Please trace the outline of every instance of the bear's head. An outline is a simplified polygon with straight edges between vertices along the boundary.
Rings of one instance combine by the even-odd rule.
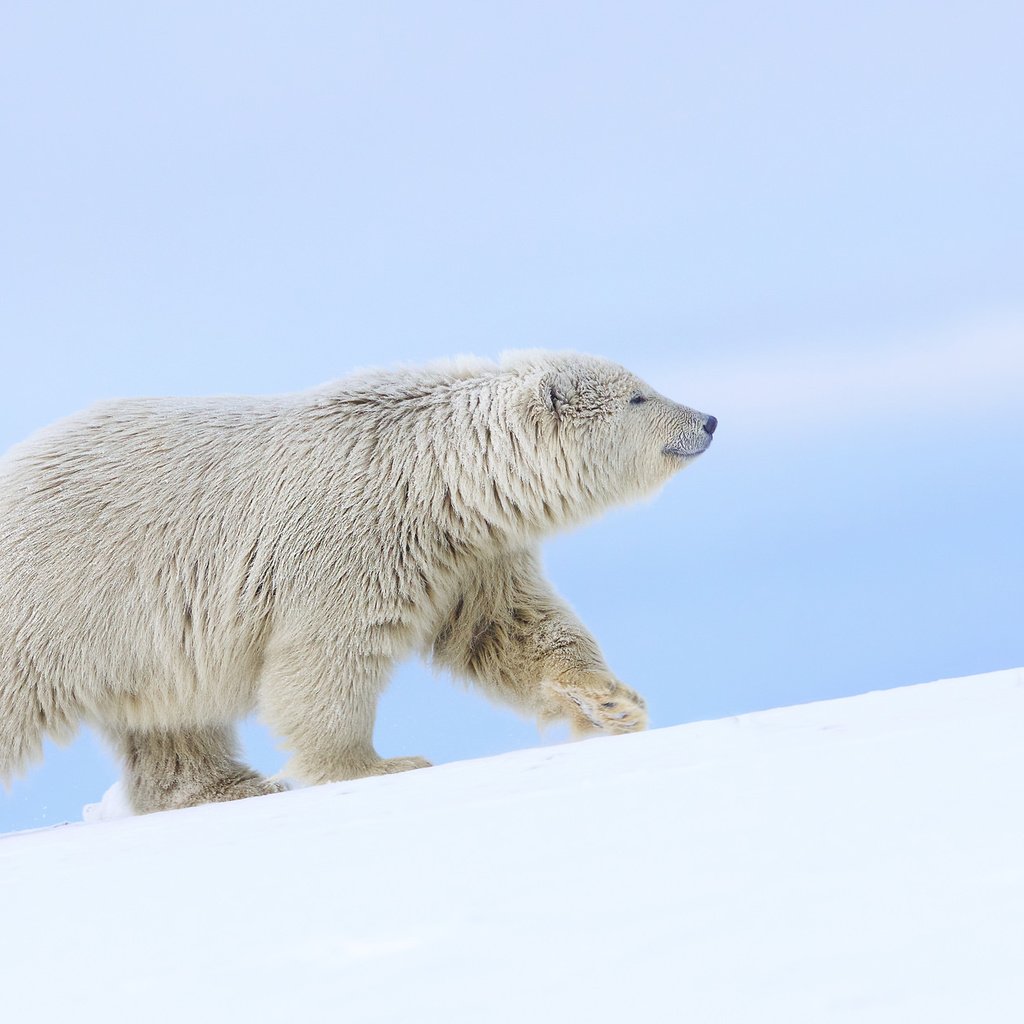
[[[507,353],[502,360],[502,370],[516,379],[516,389],[523,413],[536,429],[542,463],[550,474],[547,484],[555,485],[585,515],[654,493],[675,473],[709,448],[718,420],[666,398],[624,367],[605,359],[573,353],[537,352]]]

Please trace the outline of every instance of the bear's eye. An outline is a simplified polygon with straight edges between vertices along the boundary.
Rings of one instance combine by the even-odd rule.
[[[641,393],[638,393],[633,395],[630,399],[630,404],[637,405],[645,403],[648,400],[646,396]]]

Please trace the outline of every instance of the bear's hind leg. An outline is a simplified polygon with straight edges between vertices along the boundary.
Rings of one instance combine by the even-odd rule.
[[[125,790],[133,809],[140,814],[280,792],[288,787],[267,779],[237,760],[237,745],[232,728],[223,726],[188,729],[134,729],[108,733],[123,761]]]

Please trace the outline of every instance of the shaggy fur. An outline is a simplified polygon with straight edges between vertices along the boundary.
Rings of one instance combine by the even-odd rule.
[[[101,729],[124,759],[127,792],[139,813],[279,790],[237,760],[233,723],[256,708],[293,753],[284,773],[310,784],[425,767],[419,757],[381,759],[371,745],[376,704],[395,661],[415,652],[480,685],[489,695],[541,720],[568,719],[577,732],[637,730],[647,723],[642,699],[610,674],[595,640],[543,579],[537,556],[542,537],[653,491],[709,444],[715,420],[665,399],[618,365],[587,356],[533,352],[508,355],[498,364],[474,360],[353,376],[307,392],[268,398],[163,399],[110,401],[46,428],[0,460],[0,776],[8,779],[41,755],[43,735],[67,741],[83,719]]]

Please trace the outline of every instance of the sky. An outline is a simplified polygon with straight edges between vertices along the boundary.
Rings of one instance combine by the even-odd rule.
[[[715,445],[653,502],[623,510],[545,545],[547,573],[597,636],[614,671],[646,695],[656,727],[1024,664],[1024,549],[1019,528],[1024,495],[1024,139],[1021,5],[955,2],[844,5],[723,3],[109,4],[90,9],[38,2],[6,5],[0,44],[0,347],[0,449],[101,398],[136,395],[270,393],[309,387],[359,367],[536,346],[592,352],[623,362],[671,397],[719,417]],[[376,746],[386,756],[421,754],[441,763],[560,739],[413,663],[401,668],[380,707]],[[116,764],[86,732],[0,796],[0,830],[71,820],[117,776]],[[283,763],[272,736],[248,724],[248,756],[267,771]]]

